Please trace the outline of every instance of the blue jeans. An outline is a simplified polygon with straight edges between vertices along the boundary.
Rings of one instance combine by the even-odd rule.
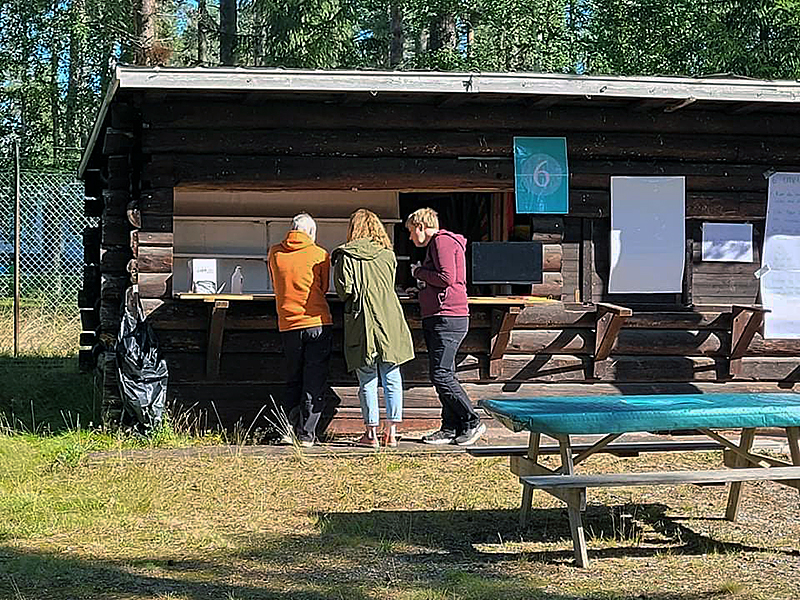
[[[389,421],[399,422],[402,420],[403,394],[402,376],[399,365],[377,360],[374,364],[355,369],[359,384],[359,398],[365,426],[377,426],[379,422],[378,389],[379,381],[384,390],[384,395],[386,407],[386,416]]]

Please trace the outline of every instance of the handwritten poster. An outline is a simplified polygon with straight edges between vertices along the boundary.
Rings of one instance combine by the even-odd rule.
[[[611,177],[611,224],[609,293],[680,293],[682,289],[685,254],[685,181],[683,177]]]
[[[749,224],[711,223],[703,223],[702,232],[702,261],[730,262],[753,262],[753,226]]]
[[[765,339],[800,339],[800,255],[800,173],[774,173],[769,180],[767,213],[760,283],[762,303],[770,312],[765,315],[764,334]]]
[[[568,178],[569,174],[567,161],[566,138],[546,137],[514,137],[515,195],[517,213],[553,214],[566,214],[568,210]]]

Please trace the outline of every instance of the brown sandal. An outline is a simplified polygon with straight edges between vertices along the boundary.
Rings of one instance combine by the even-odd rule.
[[[389,431],[385,431],[382,437],[383,446],[388,447],[397,447],[398,445],[399,436],[393,434]]]
[[[364,433],[360,439],[355,443],[356,446],[376,449],[380,448],[378,440],[379,439],[370,437],[367,433]]]

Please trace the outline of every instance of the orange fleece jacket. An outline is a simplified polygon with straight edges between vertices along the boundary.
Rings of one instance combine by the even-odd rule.
[[[276,298],[279,332],[332,324],[332,318],[325,296],[329,286],[330,266],[330,258],[326,250],[316,245],[312,239],[304,232],[291,229],[282,243],[272,246],[269,251],[268,264]]]

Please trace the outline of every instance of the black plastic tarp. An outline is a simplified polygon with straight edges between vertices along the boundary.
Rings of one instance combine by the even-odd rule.
[[[124,410],[135,417],[141,429],[147,434],[161,424],[163,420],[168,378],[168,368],[165,360],[160,356],[157,337],[151,325],[146,321],[136,288],[132,287],[126,291],[122,305],[121,324],[117,339],[116,352],[119,385]]]

